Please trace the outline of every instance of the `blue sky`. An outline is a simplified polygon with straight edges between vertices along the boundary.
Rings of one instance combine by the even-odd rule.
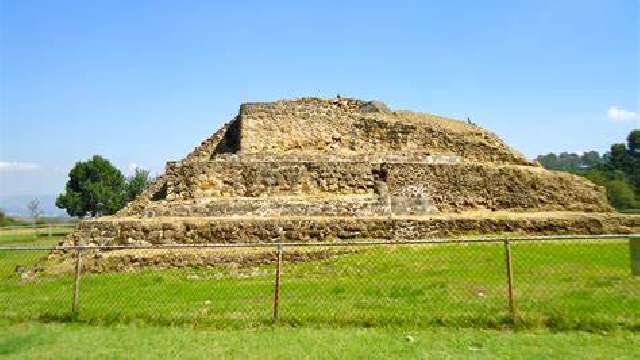
[[[167,160],[179,159],[236,113],[241,102],[308,96],[345,96],[383,100],[392,107],[471,119],[496,133],[529,156],[552,151],[606,150],[611,143],[622,141],[630,129],[640,127],[640,2],[632,0],[572,1],[317,1],[56,1],[0,0],[0,195],[54,194],[62,191],[68,171],[76,161],[101,153],[126,172],[134,164],[159,173]]]

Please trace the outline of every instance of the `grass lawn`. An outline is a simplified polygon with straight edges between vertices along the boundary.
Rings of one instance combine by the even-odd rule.
[[[285,326],[390,327],[405,329],[423,329],[436,326],[500,329],[512,326],[508,310],[505,262],[503,244],[447,244],[428,246],[405,246],[358,248],[357,253],[338,256],[324,260],[284,264],[280,300],[280,323]],[[147,269],[129,273],[84,274],[81,282],[79,322],[99,325],[120,324],[175,325],[186,324],[208,329],[258,329],[269,327],[272,313],[274,264],[245,267],[223,266],[209,268],[186,268],[167,270]],[[623,239],[606,241],[517,243],[512,246],[516,303],[518,310],[518,328],[550,328],[556,330],[640,330],[640,278],[630,275],[628,242]],[[0,317],[17,323],[32,320],[69,320],[73,283],[72,275],[48,275],[29,282],[21,281],[15,270],[17,266],[33,266],[47,251],[9,252],[0,250]],[[301,249],[287,248],[288,253]]]
[[[51,226],[51,236],[49,236],[49,228],[39,228],[36,230],[30,227],[26,227],[23,229],[12,229],[8,230],[0,228],[0,246],[51,246],[55,245],[67,234],[73,231],[74,227],[68,225],[62,226]]]
[[[182,327],[114,326],[93,326],[78,324],[0,323],[0,357],[9,359],[40,358],[46,359],[105,358],[257,358],[261,359],[336,358],[371,358],[378,359],[401,358],[488,358],[528,359],[532,358],[593,359],[636,359],[640,357],[640,334],[631,332],[615,332],[604,335],[573,331],[557,333],[546,331],[530,331],[518,332],[472,329],[458,329],[440,328],[417,330],[374,328],[291,328],[285,327],[244,330],[205,330]]]

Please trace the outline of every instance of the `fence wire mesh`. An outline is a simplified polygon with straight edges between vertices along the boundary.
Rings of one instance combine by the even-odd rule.
[[[34,318],[45,319],[63,319],[69,317],[72,303],[73,281],[73,276],[53,273],[45,277],[37,278],[33,271],[38,269],[40,259],[45,258],[49,255],[50,250],[18,250],[14,251],[2,250],[0,254],[0,313],[3,318],[18,319],[30,319]]]
[[[104,317],[107,321],[118,321],[134,319],[142,319],[156,323],[186,323],[216,325],[257,325],[270,319],[273,284],[275,251],[267,248],[199,248],[195,249],[159,249],[117,250],[96,259],[92,251],[87,251],[86,257],[87,273],[82,280],[81,308],[79,312],[80,319],[91,319]]]
[[[297,324],[320,323],[369,326],[402,324],[421,325],[452,322],[470,324],[477,321],[501,323],[506,315],[505,298],[506,288],[504,258],[501,245],[496,243],[480,244],[433,244],[360,246],[356,245],[342,246],[331,249],[336,254],[324,260],[296,264],[286,260],[283,267],[281,297],[281,321]],[[304,246],[286,247],[286,252],[294,255],[305,250]]]
[[[590,329],[626,328],[640,330],[640,275],[632,270],[633,245],[638,239],[611,236],[599,238],[583,237],[463,240],[392,243],[275,244],[221,246],[156,246],[151,248],[29,247],[0,248],[0,317],[8,319],[78,320],[95,323],[143,322],[158,324],[188,324],[218,327],[253,327],[277,322],[288,325],[375,326],[406,326],[417,327],[440,325],[493,327],[514,326]]]
[[[555,240],[540,242],[516,242],[512,244],[513,263],[515,279],[514,288],[518,306],[517,313],[520,320],[529,325],[544,325],[552,327],[586,329],[608,327],[616,325],[634,329],[640,329],[640,272],[634,277],[630,262],[630,240],[622,239],[611,239],[607,240]]]

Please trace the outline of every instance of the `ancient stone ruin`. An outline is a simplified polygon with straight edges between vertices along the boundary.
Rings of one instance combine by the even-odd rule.
[[[378,239],[416,239],[480,233],[583,233],[630,232],[640,230],[640,217],[626,216],[612,212],[603,189],[578,176],[545,170],[509,147],[495,135],[475,125],[428,114],[389,110],[383,103],[344,98],[327,99],[302,98],[294,100],[242,104],[237,116],[206,140],[183,160],[168,163],[164,174],[143,194],[116,215],[83,221],[76,232],[66,239],[66,244],[127,245],[261,242],[324,242]]]

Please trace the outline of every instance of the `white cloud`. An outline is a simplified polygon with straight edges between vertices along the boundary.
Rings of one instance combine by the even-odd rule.
[[[10,162],[0,161],[0,172],[11,172],[26,171],[30,171],[38,169],[39,165],[34,163],[22,162]]]
[[[616,122],[633,121],[640,121],[640,115],[636,112],[627,110],[615,105],[610,106],[607,112],[607,116],[612,120]]]
[[[139,168],[138,164],[132,162],[128,164],[127,169],[127,175],[134,175],[136,170],[137,169]]]

